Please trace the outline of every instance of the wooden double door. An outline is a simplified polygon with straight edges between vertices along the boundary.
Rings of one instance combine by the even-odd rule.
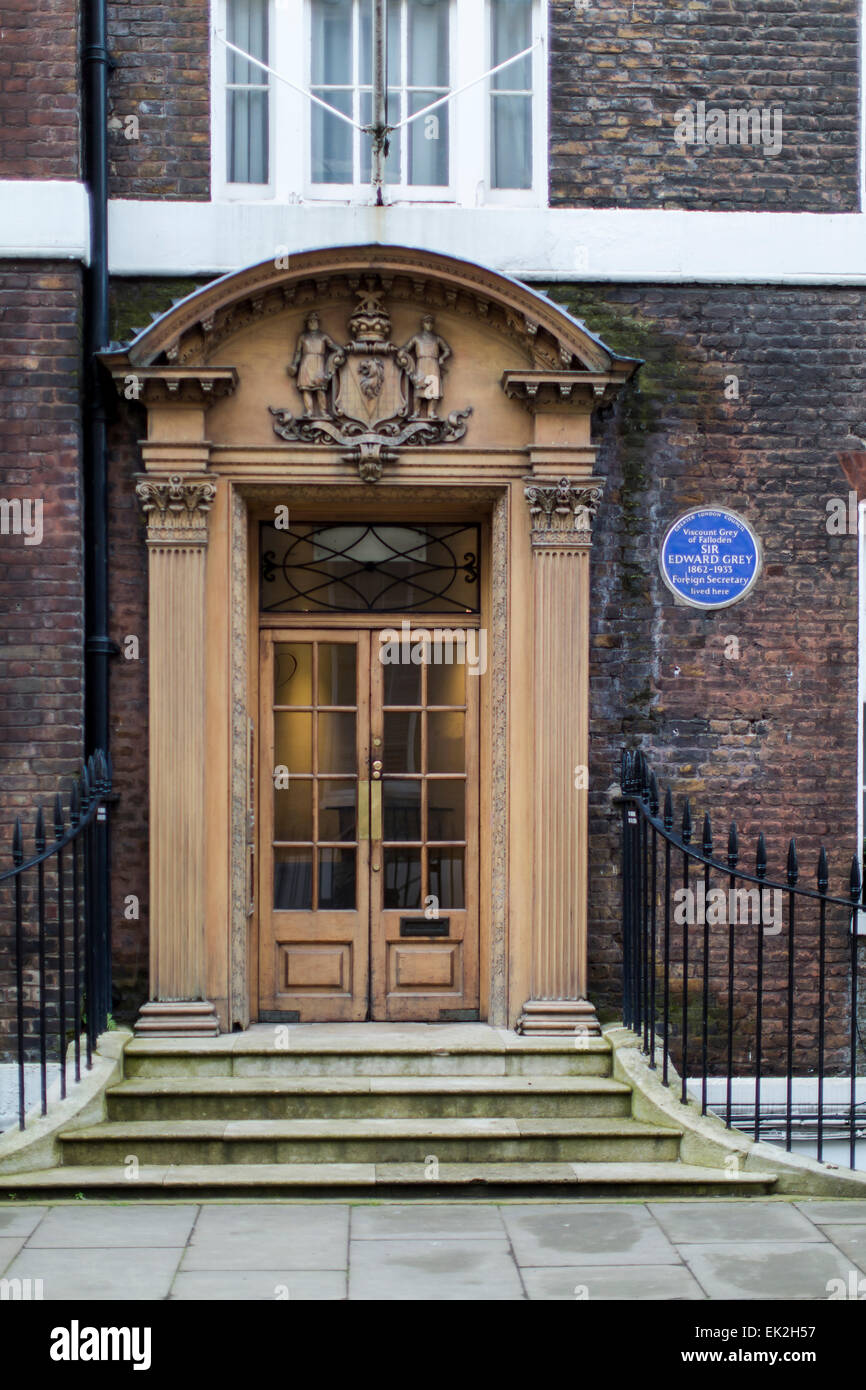
[[[478,1018],[478,820],[479,816],[478,679],[453,628],[447,641],[394,642],[392,629],[270,629],[261,634],[259,821],[259,1016],[263,1021],[458,1020]]]

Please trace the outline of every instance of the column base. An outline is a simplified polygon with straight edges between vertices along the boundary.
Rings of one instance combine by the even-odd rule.
[[[136,1037],[216,1037],[220,1032],[215,1005],[208,1001],[185,1001],[150,1001],[142,1006],[134,1031]]]
[[[520,1035],[576,1035],[600,1037],[602,1030],[594,1008],[588,1000],[528,1000],[524,1005],[516,1030]]]

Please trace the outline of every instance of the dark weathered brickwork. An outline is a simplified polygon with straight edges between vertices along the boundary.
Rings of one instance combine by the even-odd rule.
[[[79,423],[81,286],[79,268],[42,262],[4,262],[0,267],[0,498],[42,501],[42,543],[26,544],[24,534],[0,534],[0,767],[0,844],[8,846],[11,823],[17,813],[30,817],[37,796],[52,798],[64,779],[81,765],[83,706],[83,603]]]
[[[553,205],[828,211],[856,211],[858,178],[858,0],[758,0],[698,0],[589,0],[586,9],[576,9],[573,0],[553,0],[550,9],[550,195]],[[778,154],[765,154],[760,146],[678,147],[674,139],[676,110],[699,101],[727,111],[745,107],[782,108],[782,142]]]
[[[80,177],[79,148],[79,107],[77,91],[78,55],[77,0],[40,0],[39,4],[7,3],[0,6],[0,179],[75,179]]]
[[[115,198],[205,200],[210,196],[210,31],[208,0],[177,0],[173,5],[153,5],[134,0],[113,0],[109,5],[109,46],[117,66],[108,85],[112,120],[110,140],[110,194]],[[137,128],[126,121],[130,116],[137,119]],[[127,139],[127,132],[138,135]]]
[[[578,313],[616,349],[647,359],[636,380],[600,427],[603,443],[598,468],[608,479],[593,539],[591,709],[591,997],[615,1010],[620,988],[620,883],[616,875],[619,829],[613,803],[619,750],[624,742],[646,748],[679,797],[691,795],[697,830],[705,809],[714,813],[717,845],[736,813],[744,862],[753,859],[757,829],[766,831],[771,873],[783,877],[787,838],[796,834],[804,879],[812,882],[820,840],[831,849],[831,885],[843,893],[856,840],[857,726],[857,536],[828,534],[826,500],[848,495],[837,454],[848,431],[866,419],[866,296],[859,290],[735,287],[554,287],[550,295]],[[727,504],[752,522],[764,545],[765,571],[745,601],[712,615],[677,605],[658,575],[658,547],[667,523],[692,505]],[[725,399],[725,377],[737,376],[740,399]],[[728,637],[738,640],[739,658],[725,657]]]

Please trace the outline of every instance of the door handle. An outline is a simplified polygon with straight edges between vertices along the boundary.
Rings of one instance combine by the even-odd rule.
[[[382,837],[382,782],[378,780],[370,783],[370,839],[375,842],[381,841]]]
[[[358,835],[359,843],[370,839],[370,783],[368,779],[358,780]]]

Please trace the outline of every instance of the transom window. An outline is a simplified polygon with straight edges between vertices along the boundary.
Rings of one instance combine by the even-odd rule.
[[[546,202],[546,68],[543,0],[387,0],[387,123],[394,128],[385,165],[385,201],[536,204]],[[217,40],[213,68],[224,89],[224,100],[214,102],[214,187],[223,196],[239,199],[367,201],[371,193],[371,137],[360,129],[372,120],[373,0],[216,0],[218,34],[271,69],[269,74]],[[526,49],[533,51],[490,76],[490,70]]]

